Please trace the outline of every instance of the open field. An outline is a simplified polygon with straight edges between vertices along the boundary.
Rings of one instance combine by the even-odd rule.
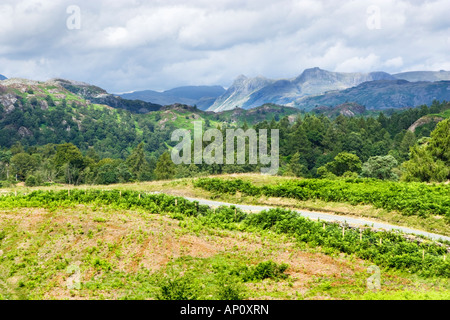
[[[2,299],[450,299],[450,284],[446,276],[425,276],[405,270],[381,267],[381,290],[369,290],[367,280],[371,275],[367,269],[375,263],[354,254],[341,252],[309,242],[300,241],[295,235],[262,228],[249,227],[231,222],[212,222],[207,219],[163,210],[147,210],[141,207],[128,208],[102,203],[81,203],[61,201],[40,208],[24,207],[4,208],[0,210],[0,291]],[[105,189],[145,191],[169,191],[186,196],[209,196],[202,189],[193,188],[190,180],[109,186],[80,187],[81,190]],[[66,185],[47,189],[67,189]],[[32,191],[24,189],[15,189],[20,193]]]

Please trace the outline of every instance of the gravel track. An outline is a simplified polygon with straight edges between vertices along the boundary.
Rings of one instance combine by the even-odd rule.
[[[450,237],[405,227],[393,225],[386,223],[373,221],[362,218],[343,216],[327,213],[309,211],[299,210],[291,210],[299,213],[303,216],[314,220],[318,220],[343,223],[346,223],[353,226],[366,226],[378,229],[389,230],[389,231],[398,230],[404,233],[424,236],[434,240],[445,240],[450,241]],[[277,207],[251,205],[235,204],[210,200],[184,197],[190,201],[196,201],[203,205],[207,205],[211,207],[226,206],[235,206],[244,211],[258,212],[275,208]]]

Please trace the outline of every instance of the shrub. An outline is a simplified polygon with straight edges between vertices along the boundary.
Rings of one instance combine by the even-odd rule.
[[[29,175],[26,179],[25,184],[26,186],[31,187],[38,186],[40,185],[40,181],[39,180],[36,176],[32,175]]]
[[[260,281],[266,279],[274,279],[272,280],[286,279],[287,275],[284,272],[287,270],[288,266],[287,264],[283,263],[279,265],[272,261],[264,261],[253,267],[248,268],[242,277],[245,282],[252,281]]]
[[[245,299],[245,295],[244,290],[240,284],[232,281],[231,282],[227,281],[222,281],[224,282],[219,283],[219,289],[217,295],[217,299],[220,300],[241,300]]]
[[[171,280],[169,277],[165,277],[161,280],[159,284],[160,288],[160,293],[158,293],[156,298],[159,300],[196,300],[198,296],[197,290],[192,283],[192,279],[186,276],[182,277],[177,277]]]

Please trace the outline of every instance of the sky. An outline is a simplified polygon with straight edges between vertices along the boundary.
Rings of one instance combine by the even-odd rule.
[[[44,81],[56,77],[86,82],[102,87],[112,94],[149,89],[160,91],[186,85],[215,85],[230,86],[235,78],[242,74],[250,77],[259,76],[276,79],[297,77],[305,68],[318,67],[329,71],[352,72],[385,71],[391,73],[418,70],[450,70],[450,1],[364,0],[345,1],[333,0],[188,0],[154,0],[149,1],[129,0],[91,0],[87,1],[65,0],[0,0],[0,73],[10,78],[17,77]]]

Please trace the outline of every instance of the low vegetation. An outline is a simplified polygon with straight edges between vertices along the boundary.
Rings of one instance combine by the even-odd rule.
[[[320,199],[325,201],[346,202],[353,205],[362,204],[368,204],[388,210],[395,210],[406,215],[413,215],[426,216],[431,214],[444,216],[450,220],[450,185],[440,184],[411,183],[391,182],[378,180],[364,179],[331,180],[319,179],[289,180],[276,185],[256,186],[249,182],[240,179],[226,180],[215,178],[203,178],[195,181],[194,185],[215,193],[228,193],[233,194],[239,192],[245,195],[254,196],[264,195],[270,197],[292,198],[297,200]]]
[[[365,285],[367,274],[364,269],[375,263],[382,269],[383,279],[381,293],[391,295],[405,288],[415,294],[426,291],[436,298],[448,296],[450,263],[446,260],[447,246],[431,241],[411,242],[399,234],[342,228],[336,224],[311,221],[289,210],[276,209],[254,214],[248,214],[232,207],[210,208],[184,199],[163,194],[148,194],[137,191],[109,191],[74,189],[57,191],[35,191],[26,195],[9,194],[0,198],[2,211],[0,250],[0,275],[3,298],[70,298],[159,299],[235,299],[257,298],[296,299],[374,297]],[[324,260],[333,269],[340,264],[340,271],[318,271]],[[304,260],[295,258],[298,254],[308,258]],[[309,274],[309,268],[315,270],[313,275]],[[314,266],[300,266],[307,262]]]

